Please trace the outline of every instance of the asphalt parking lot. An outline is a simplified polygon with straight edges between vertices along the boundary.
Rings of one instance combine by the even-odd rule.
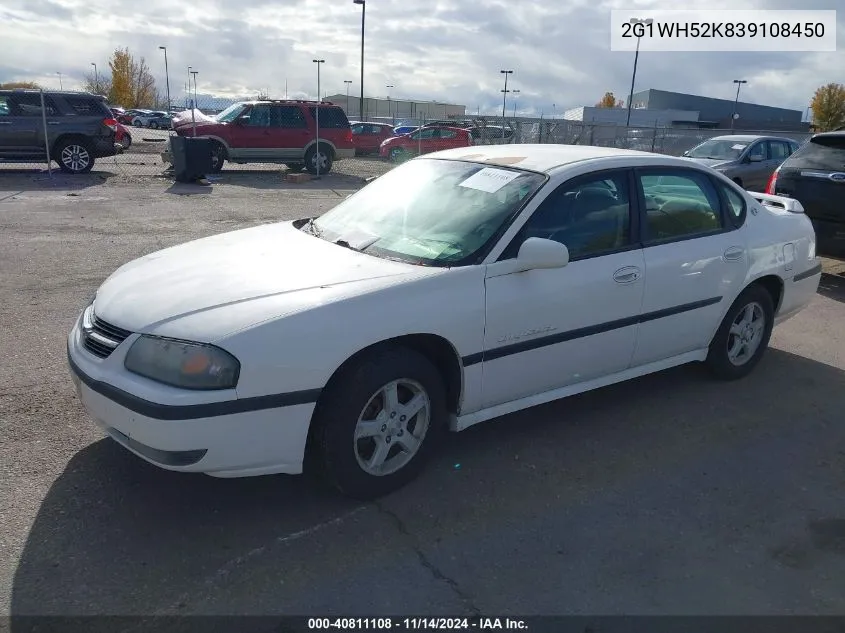
[[[77,401],[65,364],[65,335],[92,292],[118,265],[149,252],[198,237],[262,223],[325,212],[359,184],[339,176],[301,185],[285,185],[277,175],[256,183],[231,179],[205,187],[152,178],[120,184],[99,174],[82,178],[0,175],[0,355],[0,465],[6,485],[0,487],[0,599],[5,614],[443,614],[845,614],[845,424],[845,265],[829,260],[819,295],[804,313],[776,329],[769,352],[750,378],[731,384],[713,382],[698,366],[683,367],[515,414],[455,435],[423,476],[407,488],[374,504],[360,504],[339,498],[303,478],[280,476],[229,481],[162,471],[131,455],[97,430]]]

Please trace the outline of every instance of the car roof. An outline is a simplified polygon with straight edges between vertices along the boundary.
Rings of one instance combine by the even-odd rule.
[[[445,150],[425,155],[428,157],[512,166],[523,169],[544,173],[548,173],[559,167],[584,160],[615,157],[644,157],[659,158],[662,162],[670,161],[682,165],[689,165],[689,160],[655,153],[604,147],[557,144],[504,144],[494,145],[475,146]]]
[[[740,142],[750,142],[763,139],[766,140],[794,141],[795,140],[784,137],[765,135],[724,135],[713,137],[706,140],[732,140]]]
[[[837,130],[835,131],[823,132],[815,134],[812,138],[840,138],[845,137],[845,130]]]

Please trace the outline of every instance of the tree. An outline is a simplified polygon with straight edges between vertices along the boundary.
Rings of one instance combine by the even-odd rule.
[[[42,87],[40,85],[34,82],[26,81],[18,81],[12,82],[0,83],[0,89],[39,89]]]
[[[127,108],[148,108],[153,107],[156,99],[156,92],[155,81],[149,70],[144,58],[136,59],[127,48],[115,50],[109,62],[109,66],[112,75],[110,83],[109,99],[111,103],[118,104]]]
[[[612,92],[606,92],[602,98],[596,105],[596,107],[603,108],[622,108],[625,102],[621,100],[617,100]]]
[[[102,73],[98,73],[95,78],[93,71],[85,76],[83,83],[83,90],[96,94],[105,95],[110,95],[111,91],[111,78]]]
[[[811,105],[813,113],[813,122],[820,131],[834,130],[845,125],[845,85],[836,83],[830,83],[818,88],[815,93]]]

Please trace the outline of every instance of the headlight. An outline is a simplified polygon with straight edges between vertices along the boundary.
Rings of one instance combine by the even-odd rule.
[[[213,390],[234,388],[238,380],[240,364],[231,354],[215,346],[146,335],[141,335],[129,350],[124,363],[127,370],[150,379],[179,388],[199,390]]]

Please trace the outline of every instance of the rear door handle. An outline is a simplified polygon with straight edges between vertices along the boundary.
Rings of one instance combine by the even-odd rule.
[[[60,125],[61,123],[62,122],[54,121],[49,121],[48,124],[51,125]]]
[[[626,284],[634,282],[640,278],[641,272],[639,268],[631,266],[627,267],[624,267],[616,271],[613,276],[614,281],[621,284]]]
[[[723,256],[725,260],[729,261],[733,261],[740,260],[744,257],[745,251],[743,247],[738,246],[734,246],[729,248],[725,251]]]
[[[11,125],[12,123],[13,122],[7,121],[0,121],[0,125]]]

